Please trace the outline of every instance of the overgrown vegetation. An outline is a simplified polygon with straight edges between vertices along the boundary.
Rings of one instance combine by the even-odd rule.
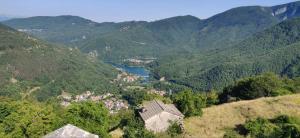
[[[262,138],[274,138],[272,137],[281,138],[296,138],[300,137],[300,118],[298,117],[294,117],[285,115],[281,115],[273,119],[270,119],[258,118],[254,120],[250,120],[248,121],[238,129],[236,130],[244,132],[239,132],[243,134],[242,135],[246,136]],[[239,130],[242,129],[244,130]]]
[[[101,137],[105,138],[109,137],[108,132],[107,134],[109,127],[109,114],[108,110],[104,105],[103,103],[96,103],[89,101],[88,102],[74,103],[71,105],[66,109],[66,113],[64,118],[66,122],[85,129],[87,131],[100,136]]]
[[[62,117],[57,112],[58,109],[54,109],[51,105],[48,105],[41,103],[30,101],[14,101],[10,99],[4,98],[1,97],[0,108],[1,108],[0,117],[0,137],[39,137],[45,135],[55,129],[63,125],[63,121]]]
[[[283,78],[273,73],[267,73],[260,75],[243,79],[238,81],[233,85],[228,86],[224,88],[223,92],[220,94],[219,98],[221,103],[239,100],[244,100],[255,99],[261,97],[267,97],[283,95],[295,93],[299,92],[300,88],[300,84],[299,79],[291,79],[284,77]]]
[[[181,128],[178,122],[170,122],[170,125],[167,131],[168,135],[171,135],[169,136],[173,137],[177,136],[183,133],[182,126]]]
[[[185,91],[180,92],[173,97],[172,98],[173,101],[177,107],[185,116],[185,117],[196,116],[201,116],[202,114],[202,108],[204,108],[206,106],[205,99],[203,95],[198,93],[199,94],[193,93],[193,92],[189,90],[185,90]]]

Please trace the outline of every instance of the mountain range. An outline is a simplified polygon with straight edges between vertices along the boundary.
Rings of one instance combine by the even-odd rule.
[[[2,23],[20,31],[28,33],[39,38],[53,43],[66,45],[73,48],[77,48],[86,53],[93,52],[97,52],[98,59],[119,62],[126,58],[135,58],[154,57],[159,59],[149,66],[156,78],[164,77],[169,81],[179,85],[187,86],[197,90],[221,89],[223,87],[242,77],[258,74],[263,72],[270,71],[290,76],[298,76],[298,64],[299,60],[298,56],[298,35],[297,31],[299,22],[300,8],[300,2],[293,2],[291,3],[269,7],[255,6],[250,6],[234,8],[206,19],[200,19],[191,15],[174,17],[150,22],[142,21],[132,21],[116,23],[111,22],[99,23],[79,17],[70,15],[53,17],[45,16],[15,19],[5,21]]]

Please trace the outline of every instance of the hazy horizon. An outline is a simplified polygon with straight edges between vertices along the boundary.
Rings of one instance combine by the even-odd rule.
[[[0,0],[0,15],[17,18],[23,17],[42,16],[50,16],[71,15],[78,16],[98,22],[109,22],[138,21],[153,21],[176,16],[191,15],[201,19],[205,19],[214,15],[236,7],[245,6],[253,6],[257,5],[262,6],[269,6],[278,5],[296,1],[294,0],[267,0],[263,1],[259,0],[232,0],[220,1],[216,0],[204,1],[191,0],[187,1],[179,0],[167,0],[163,1],[155,0],[151,1],[127,0],[114,0],[110,1],[94,0],[26,0],[26,2],[23,0]]]

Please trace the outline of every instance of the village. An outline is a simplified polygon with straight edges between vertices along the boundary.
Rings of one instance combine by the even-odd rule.
[[[94,94],[94,92],[87,91],[84,93],[79,95],[73,96],[65,92],[62,92],[64,93],[57,98],[61,99],[61,105],[65,107],[69,106],[72,102],[81,102],[91,100],[89,101],[98,102],[103,102],[105,106],[109,111],[109,113],[113,114],[118,112],[119,110],[124,109],[128,109],[129,104],[128,106],[127,102],[119,98],[117,97],[119,96],[109,93],[98,95]]]
[[[138,111],[139,117],[143,120],[145,129],[146,129],[155,133],[160,133],[166,131],[169,127],[171,123],[170,121],[174,122],[178,122],[181,128],[183,129],[182,121],[185,116],[172,104],[164,104],[161,100],[155,99],[150,101],[146,101],[138,107]],[[130,104],[124,99],[121,94],[114,94],[110,92],[102,94],[97,94],[91,91],[85,91],[84,93],[76,95],[72,95],[66,92],[62,92],[62,94],[57,98],[61,100],[61,105],[65,107],[69,106],[73,103],[77,103],[87,101],[98,102],[102,102],[109,111],[110,114],[115,114],[122,110],[126,110],[130,108]],[[121,68],[117,68],[119,72],[116,77],[112,82],[118,84],[123,91],[128,92],[137,90],[151,95],[155,95],[159,97],[163,97],[170,93],[170,91],[160,90],[156,89],[152,87],[147,87],[147,85],[141,83],[144,78],[136,74],[132,74],[127,72]],[[64,135],[67,133],[73,133],[72,131],[80,132],[80,135],[89,135],[95,137],[99,137],[70,124],[69,124],[45,136],[46,137],[55,137],[59,135]],[[165,81],[164,77],[159,80],[161,82]]]

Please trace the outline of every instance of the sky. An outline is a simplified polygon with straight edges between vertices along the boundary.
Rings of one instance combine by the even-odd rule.
[[[267,6],[271,6],[296,1],[294,0],[0,0],[0,16],[26,17],[35,16],[47,16],[70,15],[74,15],[79,16],[99,22],[116,22],[136,20],[152,21],[174,16],[187,15],[192,15],[202,19],[204,19],[232,8],[242,6],[251,6],[256,5]]]

